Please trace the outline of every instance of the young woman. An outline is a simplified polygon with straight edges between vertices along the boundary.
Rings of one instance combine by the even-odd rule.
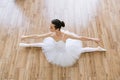
[[[22,39],[29,38],[45,38],[42,43],[31,43],[33,44],[22,43],[18,44],[23,47],[41,47],[43,51],[44,55],[45,53],[46,58],[50,63],[58,65],[63,67],[72,66],[76,61],[80,57],[81,53],[89,52],[100,51],[105,51],[107,50],[100,47],[99,46],[95,48],[87,47],[83,48],[82,46],[82,42],[80,41],[93,41],[98,43],[100,40],[97,38],[92,38],[81,36],[79,36],[73,33],[67,31],[61,30],[61,27],[65,27],[65,23],[64,22],[57,19],[55,19],[51,21],[50,30],[50,31],[51,32],[40,35],[36,35],[22,36]]]

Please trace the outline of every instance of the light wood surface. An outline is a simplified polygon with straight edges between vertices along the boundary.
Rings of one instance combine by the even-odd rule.
[[[99,2],[99,6],[96,7],[96,13],[93,15],[88,14],[88,19],[87,23],[84,23],[87,25],[82,25],[82,18],[80,21],[79,19],[76,14],[77,14],[77,10],[75,11],[73,9],[78,9],[79,12],[80,10],[79,8],[75,8],[75,5],[76,6],[74,1],[79,1],[77,0],[69,0],[74,2],[69,4],[73,7],[72,11],[68,6],[67,2],[63,5],[63,9],[60,11],[61,13],[57,13],[55,12],[57,8],[52,8],[54,7],[49,5],[49,4],[54,5],[58,2],[54,0],[49,1],[49,3],[47,2],[48,0],[0,0],[0,80],[120,80],[120,0],[100,0]],[[65,29],[76,33],[83,36],[94,37],[100,38],[102,42],[99,43],[99,45],[107,49],[107,52],[100,52],[86,53],[81,55],[79,60],[76,63],[76,64],[71,67],[64,68],[48,63],[45,57],[40,48],[22,48],[17,45],[21,42],[26,42],[30,43],[35,42],[40,42],[44,39],[29,39],[22,41],[21,40],[21,36],[23,35],[36,34],[41,34],[49,31],[49,28],[50,20],[55,17],[61,17],[62,20],[66,22],[66,26]],[[89,46],[94,47],[99,46],[95,43],[93,42],[83,42],[84,47],[85,46]],[[51,1],[55,1],[56,3],[51,2]],[[60,8],[58,5],[58,10]],[[64,1],[66,0],[62,0],[60,1]],[[63,10],[64,14],[62,14]],[[70,11],[71,13],[69,16]],[[90,15],[91,18],[89,18]]]

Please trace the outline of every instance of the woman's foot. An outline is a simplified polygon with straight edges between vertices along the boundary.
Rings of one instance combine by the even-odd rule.
[[[98,51],[105,51],[107,50],[99,46],[97,47],[98,49]]]
[[[30,47],[29,44],[23,43],[19,43],[19,46],[24,47]]]

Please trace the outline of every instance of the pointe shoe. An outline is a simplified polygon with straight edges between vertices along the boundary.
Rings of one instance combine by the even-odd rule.
[[[97,47],[99,51],[105,51],[107,50],[99,46]]]
[[[29,45],[25,43],[19,43],[19,46],[24,47],[29,47]]]

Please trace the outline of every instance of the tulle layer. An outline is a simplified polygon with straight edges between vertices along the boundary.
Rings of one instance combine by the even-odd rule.
[[[60,41],[56,42],[52,37],[47,37],[49,38],[45,38],[43,42],[44,44],[44,46],[42,46],[43,52],[45,55],[47,59],[50,63],[58,65],[63,67],[72,66],[77,60],[77,58],[78,60],[81,53],[82,43],[80,40],[68,39],[67,38],[66,42]]]

